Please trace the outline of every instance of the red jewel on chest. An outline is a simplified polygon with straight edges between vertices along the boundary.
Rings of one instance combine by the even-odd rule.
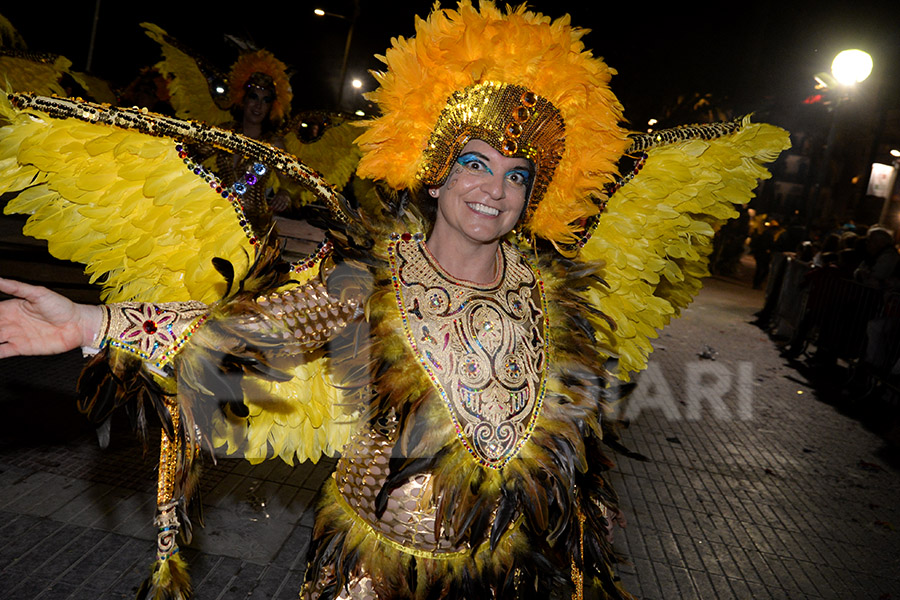
[[[154,321],[148,320],[143,323],[143,331],[148,334],[155,334],[158,329],[157,325]]]

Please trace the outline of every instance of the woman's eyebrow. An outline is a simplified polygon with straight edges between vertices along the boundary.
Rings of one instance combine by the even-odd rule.
[[[466,151],[461,154],[461,157],[466,156],[474,156],[479,158],[485,162],[490,162],[490,159],[485,155],[477,151]]]
[[[508,170],[506,173],[519,172],[530,178],[534,177],[534,167],[530,164],[513,167]]]

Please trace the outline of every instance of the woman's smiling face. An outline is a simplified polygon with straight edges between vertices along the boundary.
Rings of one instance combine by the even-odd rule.
[[[533,177],[533,167],[528,159],[507,157],[482,140],[475,139],[464,146],[457,161],[443,185],[437,188],[438,208],[434,230],[459,243],[487,244],[498,241],[513,229],[522,214]]]
[[[269,115],[274,101],[274,94],[268,90],[264,90],[254,86],[247,89],[245,93],[243,109],[245,118],[254,124],[261,125]]]

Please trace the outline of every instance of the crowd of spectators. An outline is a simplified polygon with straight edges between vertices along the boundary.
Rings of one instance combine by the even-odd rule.
[[[878,226],[866,227],[848,225],[812,239],[798,227],[782,226],[773,218],[750,236],[750,250],[758,262],[753,286],[760,287],[765,283],[765,302],[754,323],[762,328],[781,346],[783,356],[821,373],[826,373],[830,383],[838,382],[837,395],[845,408],[874,419],[883,426],[894,442],[900,444],[900,254],[894,232]]]

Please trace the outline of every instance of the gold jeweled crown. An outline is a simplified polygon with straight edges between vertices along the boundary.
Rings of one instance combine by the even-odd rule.
[[[565,146],[565,125],[559,112],[550,102],[521,86],[490,81],[470,86],[453,94],[441,114],[424,152],[418,178],[424,185],[433,186],[442,184],[466,143],[472,139],[481,139],[506,156],[529,159],[534,166],[535,175],[525,215],[526,222],[542,198],[557,166],[561,160]]]

